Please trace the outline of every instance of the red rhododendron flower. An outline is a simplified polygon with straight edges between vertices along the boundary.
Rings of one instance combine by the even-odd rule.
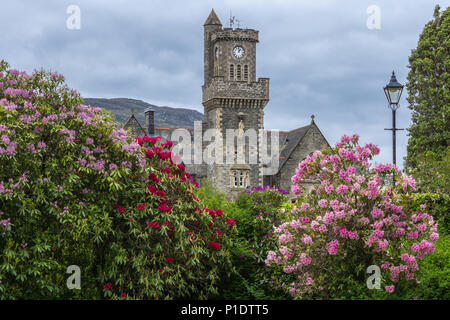
[[[149,179],[153,180],[156,184],[159,184],[160,182],[160,180],[155,173],[152,172],[151,174],[150,172]]]
[[[229,218],[227,218],[226,220],[226,224],[227,223],[231,226],[235,225],[237,223],[233,220],[235,219]]]
[[[146,153],[145,151],[146,157],[150,158],[154,156],[154,152],[152,150],[148,149],[146,149]]]
[[[167,140],[163,143],[161,144],[164,146],[168,146],[166,147],[171,148],[173,146],[173,142],[169,140]]]
[[[153,144],[154,144],[160,139],[162,138],[160,137],[151,137],[149,142]]]
[[[208,247],[214,248],[212,249],[219,250],[220,248],[220,243],[215,242],[213,241],[209,241],[208,245],[210,246]]]
[[[143,144],[143,140],[141,138],[137,137],[133,140],[137,141],[137,142],[141,147]]]
[[[147,188],[151,193],[155,193],[157,189],[156,186],[152,185],[148,185]]]
[[[170,212],[171,210],[172,209],[164,204],[160,204],[158,207],[158,210],[161,212]]]
[[[167,257],[166,259],[167,263],[171,264],[172,262],[173,264],[174,259],[171,257]]]
[[[149,174],[149,179],[153,180],[153,181],[157,179],[158,179],[158,178],[156,174],[152,172],[152,173]]]
[[[119,206],[116,207],[117,212],[122,213],[126,212],[125,211],[125,208],[124,208],[119,205]]]
[[[123,298],[124,299],[128,297],[127,293],[122,293],[121,298]]]
[[[147,142],[151,142],[151,139],[147,136],[143,136],[142,139],[143,141]]]
[[[171,158],[172,153],[170,152],[159,152],[158,155],[159,158],[163,160],[167,160],[167,159]]]
[[[186,170],[185,169],[185,166],[182,164],[178,164],[177,167],[182,171]]]
[[[109,282],[104,285],[105,290],[110,290],[112,288],[112,284]]]
[[[163,267],[159,269],[158,272],[161,273],[165,273],[166,272],[165,267],[164,269]]]
[[[155,143],[159,140],[163,138],[159,136],[154,137],[150,138],[150,139],[152,143]]]
[[[142,210],[144,210],[146,206],[147,205],[145,205],[141,203],[137,206],[137,209]]]
[[[155,194],[160,197],[164,197],[165,193],[163,190],[158,190]]]
[[[224,212],[220,209],[218,209],[215,211],[216,215],[221,216],[223,213]]]
[[[149,227],[158,228],[160,227],[159,223],[154,221],[150,222],[147,223],[147,224]]]
[[[166,220],[164,221],[164,225],[169,226],[171,224],[170,221]]]
[[[205,211],[207,211],[209,215],[213,217],[214,218],[215,218],[217,214],[216,213],[214,210],[207,208],[205,208]]]
[[[198,188],[199,186],[198,182],[194,181],[192,181],[192,184]]]

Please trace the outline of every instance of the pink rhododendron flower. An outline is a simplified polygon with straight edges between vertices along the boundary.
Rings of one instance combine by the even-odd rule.
[[[386,286],[385,289],[388,293],[393,293],[394,291],[395,286],[393,285],[389,286]]]
[[[334,255],[337,254],[339,248],[339,244],[337,240],[333,240],[326,245],[326,249],[330,255]]]

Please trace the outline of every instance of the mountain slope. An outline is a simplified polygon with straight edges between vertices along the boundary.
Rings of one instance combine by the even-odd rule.
[[[194,121],[203,121],[203,114],[193,109],[175,108],[163,106],[163,107],[153,105],[140,100],[124,98],[114,98],[110,99],[100,98],[84,98],[84,104],[103,108],[114,114],[118,122],[125,123],[131,115],[130,109],[134,109],[135,116],[142,126],[146,126],[144,112],[148,107],[152,107],[155,111],[155,126],[160,127],[164,127],[175,128],[173,127],[192,128],[194,125]]]

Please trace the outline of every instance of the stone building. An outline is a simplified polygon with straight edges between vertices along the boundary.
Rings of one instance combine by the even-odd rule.
[[[224,28],[213,9],[204,24],[204,83],[202,87],[202,103],[204,107],[204,119],[202,125],[202,133],[209,129],[214,129],[225,141],[232,128],[234,148],[223,147],[224,157],[242,155],[245,159],[244,163],[236,159],[232,162],[205,164],[187,164],[186,168],[196,180],[207,178],[222,191],[229,193],[244,187],[271,184],[290,191],[291,179],[299,162],[315,150],[330,146],[314,121],[314,115],[310,124],[290,131],[278,131],[278,139],[279,153],[273,153],[272,142],[276,143],[275,132],[264,130],[264,110],[269,100],[269,78],[256,78],[256,45],[259,41],[259,34],[256,29]],[[132,112],[130,119],[123,125],[128,128],[137,136],[156,135],[171,139],[174,128],[161,128],[154,125],[154,109],[145,110],[146,126],[141,126]],[[268,149],[272,162],[268,164],[262,161],[264,148]],[[248,132],[255,133],[251,144]],[[275,170],[268,171],[267,167],[272,167],[276,164]],[[238,140],[246,143],[238,146]]]

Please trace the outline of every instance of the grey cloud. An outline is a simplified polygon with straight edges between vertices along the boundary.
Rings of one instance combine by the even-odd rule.
[[[382,89],[388,80],[392,69],[396,70],[400,82],[405,83],[409,52],[415,47],[424,24],[431,19],[435,3],[447,7],[450,1],[408,0],[391,1],[387,0],[370,1],[364,0],[340,1],[323,0],[307,1],[294,0],[204,1],[187,0],[155,1],[10,1],[0,0],[0,29],[8,31],[0,33],[0,57],[10,62],[13,67],[29,71],[42,67],[65,74],[68,83],[87,97],[125,97],[141,99],[154,104],[193,108],[201,111],[201,86],[203,82],[203,23],[213,6],[225,27],[231,11],[242,21],[242,26],[260,30],[257,61],[257,76],[271,78],[271,100],[265,111],[266,128],[289,130],[309,123],[311,114],[315,114],[316,121],[331,144],[335,143],[343,133],[359,133],[362,141],[378,144],[382,151],[377,162],[391,162],[391,134],[383,129],[390,126],[391,118]],[[71,3],[81,7],[82,25],[81,30],[71,31],[66,28],[66,9]],[[366,26],[366,8],[374,3],[381,7],[381,30],[368,30]],[[410,124],[410,115],[405,98],[405,91],[398,114],[398,125],[407,128]],[[407,139],[406,132],[399,132],[397,160],[405,156]]]

